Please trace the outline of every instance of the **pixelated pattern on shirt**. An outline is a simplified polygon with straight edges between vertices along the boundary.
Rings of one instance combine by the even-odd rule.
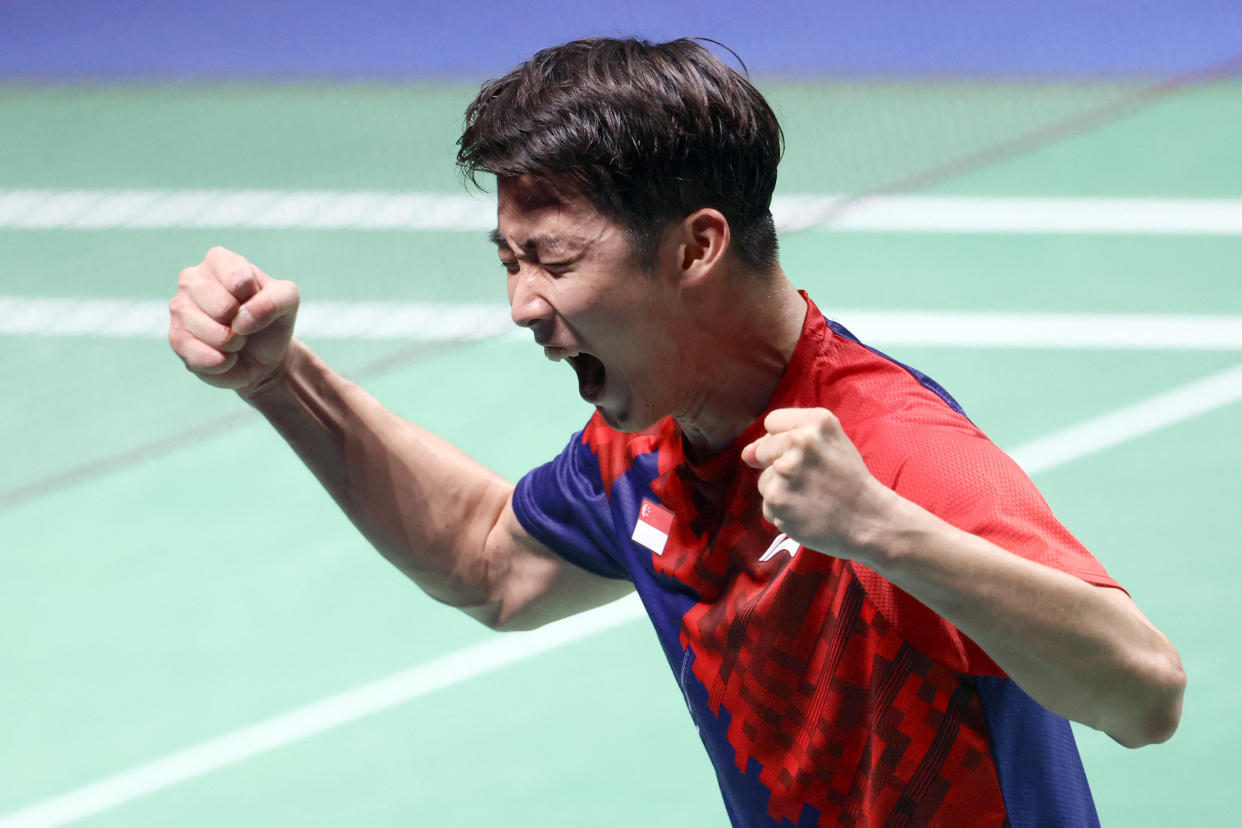
[[[687,664],[704,691],[696,722],[723,730],[732,755],[709,744],[723,787],[740,790],[755,775],[766,790],[766,813],[733,814],[740,826],[816,819],[821,826],[1000,825],[1007,821],[975,675],[1004,675],[981,649],[942,618],[868,568],[805,549],[760,561],[777,531],[763,520],[755,472],[738,461],[740,447],[762,435],[762,417],[729,449],[707,464],[690,463],[676,424],[667,419],[638,435],[618,434],[595,417],[577,447],[591,452],[616,522],[615,535],[626,539],[642,496],[652,495],[675,516],[662,555],[622,542],[618,563],[627,566],[649,607],[679,603],[680,626],[667,627],[652,613],[674,670]],[[953,406],[945,393],[920,386],[918,375],[845,336],[834,335],[811,303],[803,335],[769,408],[822,406],[834,412],[877,479],[954,525],[992,540],[1008,550],[1098,583],[1114,585],[1105,571],[1055,519],[1026,476]],[[637,457],[648,473],[633,477]]]
[[[683,619],[681,644],[694,650],[693,674],[707,688],[711,713],[719,717],[722,705],[730,714],[727,737],[741,773],[753,758],[762,768],[759,779],[770,792],[769,817],[797,822],[805,805],[820,811],[820,826],[862,826],[894,824],[970,824],[986,813],[999,825],[1005,813],[989,751],[979,700],[969,679],[928,658],[903,641],[871,603],[847,562],[814,553],[782,554],[760,564],[759,560],[775,530],[763,522],[757,498],[730,498],[734,511],[698,521],[697,503],[722,501],[710,495],[723,484],[698,481],[683,465],[653,484],[653,491],[688,519],[653,566],[660,572],[695,586],[702,598]],[[743,473],[729,485],[753,486],[755,474]],[[696,526],[706,534],[687,543]]]

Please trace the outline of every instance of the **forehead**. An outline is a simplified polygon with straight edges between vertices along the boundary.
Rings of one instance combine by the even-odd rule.
[[[586,246],[605,238],[619,235],[622,231],[620,226],[603,215],[585,198],[572,190],[541,178],[524,176],[498,179],[498,226],[491,239],[500,247],[529,248],[534,243],[543,246]]]

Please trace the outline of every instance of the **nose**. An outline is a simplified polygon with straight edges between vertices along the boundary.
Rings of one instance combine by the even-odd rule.
[[[532,272],[533,268],[522,268],[522,270],[510,277],[509,288],[511,311],[511,318],[516,325],[526,328],[537,328],[552,321],[553,309],[538,287],[538,275]]]

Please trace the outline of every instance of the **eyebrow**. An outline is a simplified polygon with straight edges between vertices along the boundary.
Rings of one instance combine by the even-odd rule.
[[[528,238],[521,247],[525,250],[537,253],[541,249],[554,253],[563,249],[566,244],[566,240],[560,237],[543,235],[536,235]],[[489,232],[488,237],[491,242],[502,250],[512,250],[511,245],[498,228]]]

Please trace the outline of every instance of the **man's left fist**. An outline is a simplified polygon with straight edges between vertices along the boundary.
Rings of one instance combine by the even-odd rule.
[[[762,471],[758,483],[765,519],[806,547],[839,557],[856,558],[860,546],[877,529],[884,493],[891,494],[870,473],[858,451],[833,413],[821,408],[808,409],[788,408],[771,411],[763,421],[768,434],[744,447],[741,457],[747,464]]]

